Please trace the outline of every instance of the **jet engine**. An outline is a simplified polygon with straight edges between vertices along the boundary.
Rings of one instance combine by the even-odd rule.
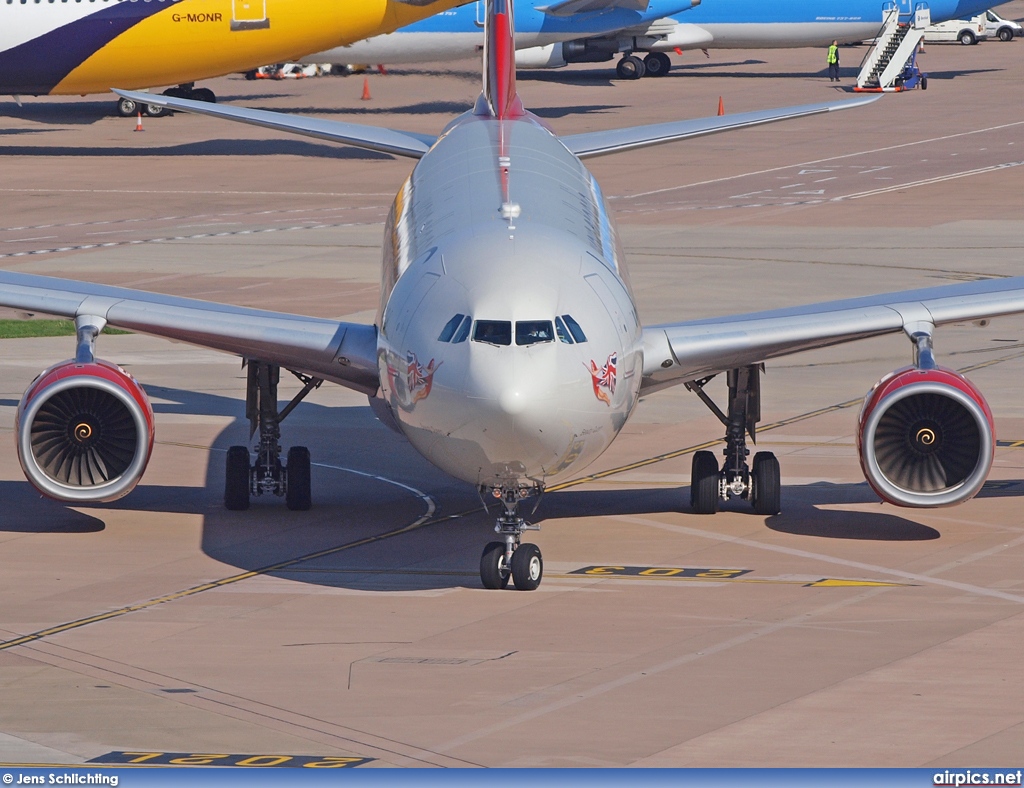
[[[878,382],[868,394],[859,418],[858,445],[863,473],[880,498],[897,505],[911,507],[935,507],[955,504],[973,497],[981,488],[991,468],[995,444],[993,418],[985,399],[975,386],[961,374],[945,368],[922,369],[911,367],[894,372]]]
[[[35,379],[23,395],[17,412],[16,437],[20,463],[29,481],[44,495],[67,502],[106,502],[121,498],[133,489],[141,478],[151,455],[154,436],[153,411],[146,394],[132,376],[116,365],[100,360],[84,363],[68,360],[47,369]]]

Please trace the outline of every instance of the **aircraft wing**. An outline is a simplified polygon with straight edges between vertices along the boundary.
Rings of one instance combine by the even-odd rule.
[[[741,128],[857,107],[877,100],[881,95],[873,95],[854,99],[797,106],[787,108],[755,111],[743,113],[630,127],[621,129],[591,132],[560,137],[564,145],[573,153],[582,159],[615,153]]]
[[[237,121],[274,130],[311,137],[332,142],[343,143],[365,149],[418,159],[423,156],[436,140],[434,136],[351,123],[293,115],[277,112],[244,108],[123,90],[113,89],[116,94],[131,99],[141,105],[152,104],[171,109]]]
[[[260,310],[64,279],[0,271],[0,306],[33,313],[41,313],[74,319],[85,315],[103,318],[112,326],[171,339],[276,364],[332,381],[371,395],[377,391],[376,330],[374,326]]]
[[[645,327],[643,331],[645,367],[642,392],[646,393],[671,385],[799,352],[902,331],[912,334],[917,328],[984,319],[1024,312],[1024,277],[988,280],[917,290],[905,291],[762,312]]]
[[[562,0],[552,4],[535,9],[552,16],[566,17],[581,13],[609,10],[615,8],[621,8],[643,12],[647,10],[650,0]]]

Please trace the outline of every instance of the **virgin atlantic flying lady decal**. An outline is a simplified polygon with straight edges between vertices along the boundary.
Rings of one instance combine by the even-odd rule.
[[[606,364],[599,368],[596,362],[591,360],[588,368],[591,375],[595,396],[601,401],[610,406],[611,402],[611,396],[614,395],[616,383],[617,353],[613,353],[608,358]]]

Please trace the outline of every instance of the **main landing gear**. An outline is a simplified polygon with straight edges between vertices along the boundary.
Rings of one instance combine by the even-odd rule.
[[[695,514],[713,514],[718,511],[720,503],[732,497],[738,497],[748,500],[757,514],[771,516],[781,513],[781,495],[780,468],[777,458],[770,452],[757,452],[749,466],[746,460],[750,453],[744,440],[747,433],[756,443],[755,426],[760,420],[760,374],[763,370],[762,364],[730,370],[727,377],[729,392],[727,413],[723,413],[704,390],[704,386],[713,376],[685,384],[687,388],[696,393],[726,427],[725,461],[720,471],[714,452],[698,451],[693,455],[690,494],[691,506]]]
[[[539,495],[541,490],[538,486],[532,487],[508,484],[490,489],[491,496],[501,499],[504,511],[497,519],[495,530],[504,540],[489,542],[483,552],[480,564],[480,576],[484,587],[490,589],[502,589],[507,587],[511,578],[517,590],[534,590],[539,587],[543,573],[543,560],[539,547],[530,543],[521,543],[522,533],[527,530],[540,530],[539,526],[530,524],[518,515],[518,507],[521,502],[532,495]]]
[[[280,377],[280,366],[249,360],[248,365],[246,415],[250,422],[250,438],[259,430],[259,442],[255,463],[251,462],[248,446],[231,446],[227,453],[224,501],[225,507],[230,510],[244,510],[249,508],[250,496],[268,494],[284,497],[289,510],[308,510],[311,505],[311,466],[309,449],[297,445],[288,450],[286,464],[281,463],[280,422],[311,392],[322,384],[322,380],[289,370],[305,385],[283,410],[278,411],[277,390]]]
[[[117,114],[122,117],[131,117],[141,112],[150,117],[158,117],[170,114],[170,109],[154,104],[139,103],[131,99],[122,97],[117,101],[116,108]],[[210,103],[216,103],[216,97],[213,91],[207,88],[195,88],[193,83],[186,83],[176,87],[170,88],[162,92],[164,96],[188,99]]]
[[[634,54],[624,55],[618,62],[616,66],[616,72],[619,79],[637,80],[646,76],[653,77],[665,76],[671,70],[671,59],[666,53],[653,52],[648,54],[642,59]]]

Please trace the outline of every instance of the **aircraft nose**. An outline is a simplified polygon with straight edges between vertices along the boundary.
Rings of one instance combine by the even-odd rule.
[[[507,387],[498,394],[497,401],[499,407],[502,412],[510,416],[516,416],[520,415],[526,411],[530,404],[531,398],[528,392],[523,391],[521,387],[514,385]]]

